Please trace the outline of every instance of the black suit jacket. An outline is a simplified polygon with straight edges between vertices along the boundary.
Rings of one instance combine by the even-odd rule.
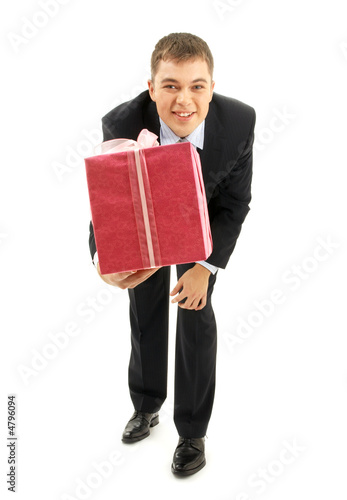
[[[255,109],[237,100],[214,93],[205,122],[205,134],[203,150],[198,149],[200,156],[208,206],[213,244],[213,250],[206,262],[221,268],[225,268],[232,253],[241,230],[242,224],[248,212],[251,199],[252,161],[252,148],[254,139]],[[104,141],[116,138],[126,138],[136,140],[141,130],[145,128],[157,135],[160,141],[160,124],[155,102],[151,100],[148,89],[135,98],[116,107],[102,118]],[[90,223],[90,231],[89,242],[92,259],[96,251],[96,247],[92,223]]]

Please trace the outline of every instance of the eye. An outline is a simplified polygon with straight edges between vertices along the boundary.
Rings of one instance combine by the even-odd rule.
[[[203,86],[201,85],[198,85],[194,86],[194,88],[195,89],[199,90],[203,88]]]
[[[174,89],[177,88],[173,85],[168,85],[164,88]]]

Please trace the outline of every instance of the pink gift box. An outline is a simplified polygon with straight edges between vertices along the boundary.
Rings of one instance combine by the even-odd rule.
[[[86,170],[92,220],[101,273],[106,274],[193,262],[206,259],[212,253],[212,240],[205,192],[199,155],[189,141],[172,145],[148,147],[157,144],[155,135],[145,130],[139,135],[138,142],[119,139],[105,142],[101,146],[106,153],[96,155],[85,159]]]

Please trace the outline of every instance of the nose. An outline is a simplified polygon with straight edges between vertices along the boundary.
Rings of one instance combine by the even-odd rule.
[[[181,89],[177,96],[176,101],[178,105],[186,107],[187,106],[190,104],[190,100],[189,91],[185,89]]]

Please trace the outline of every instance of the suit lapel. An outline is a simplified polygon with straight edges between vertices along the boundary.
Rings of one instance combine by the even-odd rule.
[[[206,194],[207,202],[209,201],[214,190],[217,184],[223,176],[223,165],[226,165],[228,155],[225,148],[226,142],[225,132],[218,117],[213,101],[211,101],[209,111],[205,123],[205,133],[203,150],[197,149],[200,155]]]

